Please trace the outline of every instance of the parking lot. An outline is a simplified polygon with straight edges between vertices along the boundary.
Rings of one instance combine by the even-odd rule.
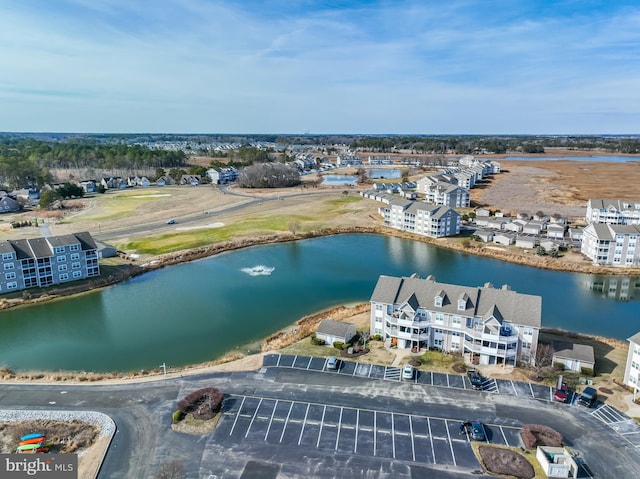
[[[310,448],[334,454],[355,455],[391,459],[433,465],[445,465],[476,470],[480,468],[471,446],[471,440],[466,432],[460,433],[460,421],[415,414],[403,414],[363,408],[354,408],[316,403],[272,399],[253,396],[232,396],[226,400],[223,406],[223,417],[216,429],[214,440],[261,443],[292,448]],[[496,425],[485,425],[486,443],[520,447],[520,428]]]
[[[401,379],[401,368],[390,366],[368,364],[349,361],[340,361],[340,367],[336,370],[327,370],[326,366],[327,358],[319,357],[300,356],[273,354],[264,357],[263,367],[285,367],[338,374],[405,382],[412,381],[417,384],[463,389],[472,389],[471,383],[466,375],[452,374],[423,371],[416,371],[412,380]],[[553,401],[553,388],[548,386],[501,379],[483,378],[481,390],[488,392],[518,396],[548,401]],[[573,395],[570,395],[570,402],[573,401]]]

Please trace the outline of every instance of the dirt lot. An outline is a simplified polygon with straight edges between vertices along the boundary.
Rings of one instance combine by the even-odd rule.
[[[583,218],[586,212],[586,203],[589,198],[620,198],[622,193],[624,199],[640,199],[640,163],[609,163],[568,161],[511,161],[499,160],[501,165],[502,172],[494,178],[488,186],[471,190],[471,199],[478,205],[486,206],[514,215],[518,212],[528,212],[532,214],[539,210],[549,215],[556,213],[572,218]]]

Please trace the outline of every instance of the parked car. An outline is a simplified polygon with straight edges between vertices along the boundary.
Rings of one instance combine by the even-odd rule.
[[[338,368],[338,360],[337,358],[332,356],[327,359],[327,363],[326,368],[328,370],[337,370]]]
[[[567,402],[569,394],[568,388],[566,384],[567,383],[562,383],[560,388],[556,388],[554,392],[554,400],[560,402]]]
[[[166,223],[170,225],[173,224],[175,224],[175,219],[172,218],[168,220],[167,221]]]
[[[408,380],[413,379],[414,375],[414,371],[413,366],[409,364],[405,364],[402,370],[402,379],[406,379]]]
[[[597,390],[591,387],[586,387],[578,397],[578,403],[586,407],[590,407],[594,404],[597,399]]]
[[[478,441],[484,441],[485,439],[485,431],[484,426],[481,422],[477,421],[473,421],[471,424],[470,430],[470,434],[472,439]]]
[[[477,370],[473,369],[467,372],[467,374],[473,388],[476,389],[481,389],[482,385],[482,377]]]

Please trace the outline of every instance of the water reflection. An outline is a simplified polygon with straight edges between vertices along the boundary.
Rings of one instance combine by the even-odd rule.
[[[594,292],[600,296],[619,301],[636,301],[640,300],[640,277],[636,276],[612,276],[590,275],[587,280],[583,281],[583,286],[588,289]]]

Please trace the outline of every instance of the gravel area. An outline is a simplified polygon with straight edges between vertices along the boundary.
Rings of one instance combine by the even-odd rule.
[[[91,411],[61,411],[49,410],[45,411],[39,410],[0,410],[0,422],[16,422],[45,420],[68,421],[75,420],[95,425],[100,429],[99,437],[111,437],[115,432],[115,423],[110,417],[102,413]]]

